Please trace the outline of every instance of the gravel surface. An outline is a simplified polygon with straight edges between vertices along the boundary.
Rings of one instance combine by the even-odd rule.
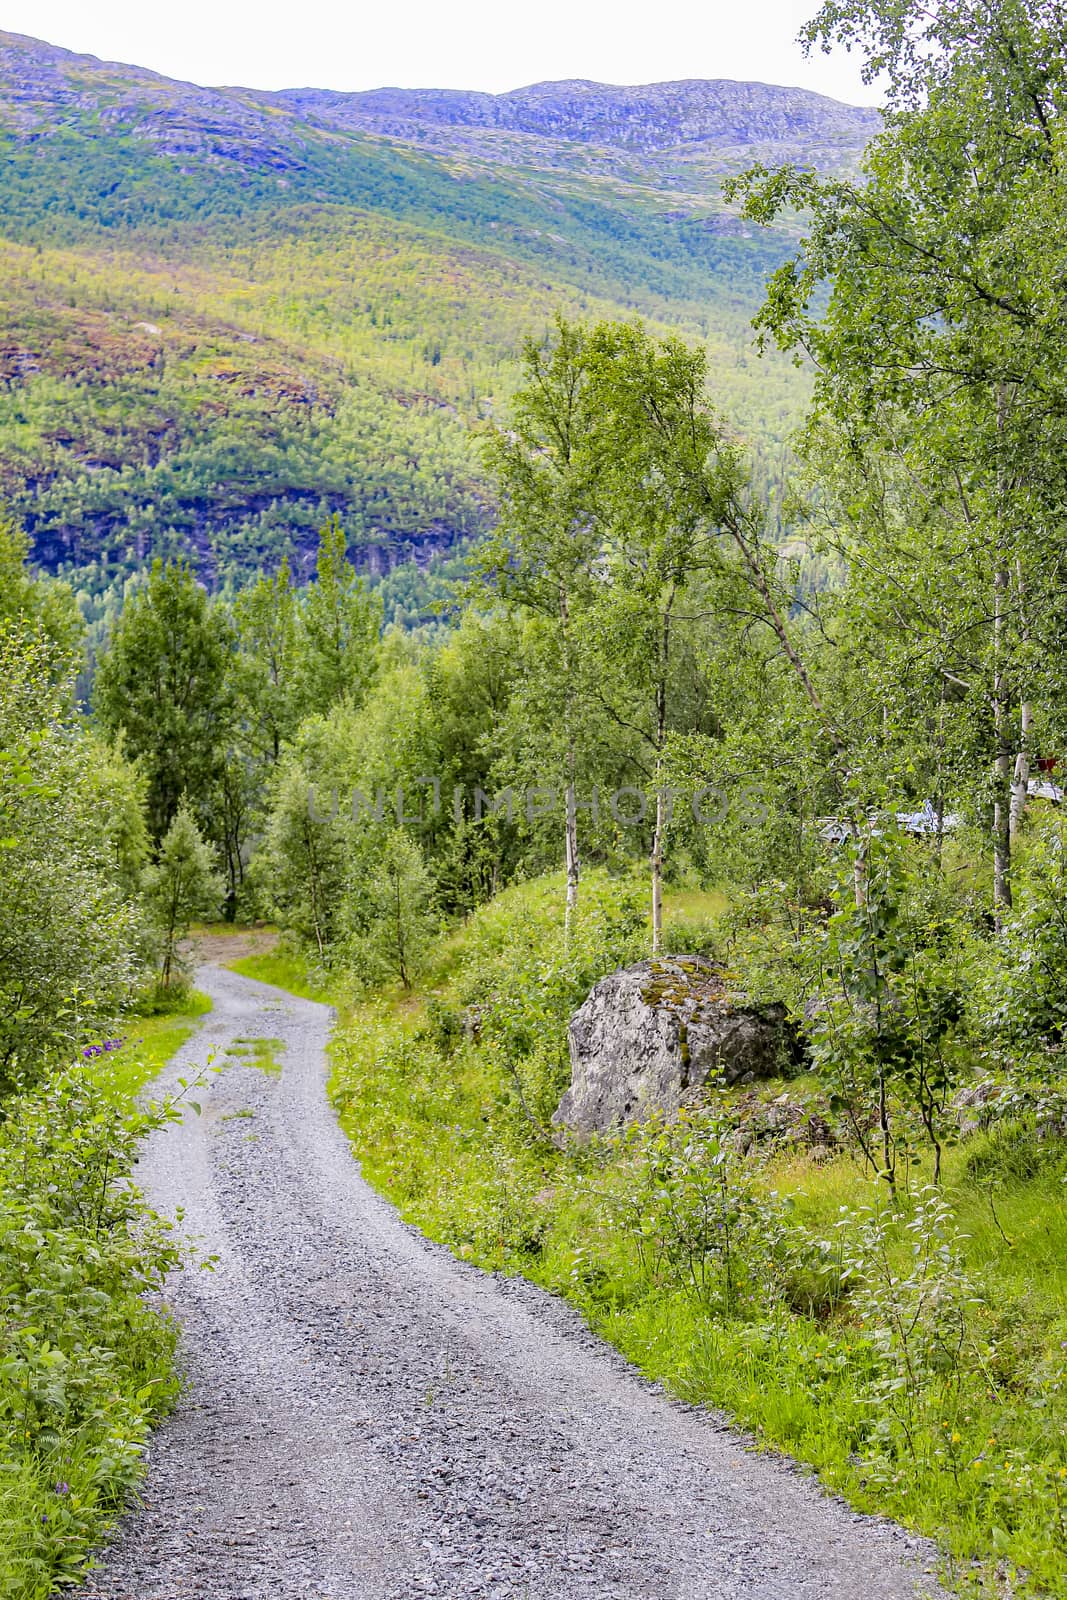
[[[190,1267],[174,1278],[167,1296],[183,1328],[184,1399],[153,1439],[143,1506],[127,1518],[82,1595],[99,1600],[326,1600],[409,1600],[426,1595],[521,1600],[735,1600],[894,1600],[933,1593],[933,1550],[891,1525],[855,1515],[785,1463],[753,1454],[716,1417],[669,1401],[588,1330],[568,1307],[520,1281],[487,1276],[428,1243],[364,1182],[325,1097],[330,1010],[209,966],[196,975],[216,1007],[161,1080],[164,1088],[243,1036],[284,1040],[280,1077],[237,1060],[199,1096],[204,1110],[152,1137],[140,1168],[151,1201],[168,1214],[184,1208],[184,1231],[216,1258],[213,1271]]]

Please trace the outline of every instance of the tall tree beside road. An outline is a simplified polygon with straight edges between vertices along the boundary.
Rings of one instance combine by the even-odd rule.
[[[831,0],[806,31],[809,45],[857,47],[866,57],[868,76],[888,85],[884,131],[870,145],[860,181],[824,181],[794,169],[751,172],[742,184],[749,218],[770,223],[787,208],[801,207],[810,219],[801,254],[774,275],[759,322],[766,336],[813,359],[817,377],[806,448],[849,563],[855,597],[884,620],[897,673],[922,681],[930,705],[928,765],[950,722],[966,732],[976,798],[985,803],[991,842],[994,913],[999,926],[1011,905],[1011,855],[1035,748],[1055,744],[1064,732],[1063,711],[1048,672],[1065,573],[1062,508],[1067,498],[1067,326],[1065,284],[1063,111],[1067,105],[1067,72],[1060,7],[1040,0],[993,6],[969,0],[928,7],[915,0]],[[824,282],[831,290],[825,314],[812,310]]]

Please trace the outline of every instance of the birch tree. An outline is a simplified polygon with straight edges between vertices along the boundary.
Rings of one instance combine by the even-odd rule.
[[[591,389],[587,330],[560,318],[549,341],[527,341],[523,357],[524,382],[514,402],[510,427],[493,433],[487,444],[487,458],[500,492],[500,520],[494,535],[482,548],[479,566],[505,600],[549,619],[555,637],[555,668],[560,689],[559,730],[564,782],[564,852],[566,879],[566,927],[569,935],[578,904],[581,863],[575,794],[579,773],[579,617],[589,598],[601,539],[596,497],[605,441]]]
[[[801,253],[773,277],[759,323],[763,336],[814,361],[817,386],[806,446],[854,576],[889,615],[911,665],[930,668],[971,728],[971,795],[988,820],[995,918],[998,926],[1011,906],[1011,840],[1020,823],[1035,741],[1052,736],[1047,663],[1063,584],[1067,322],[1064,316],[1064,124],[1067,72],[1059,7],[1037,0],[1001,7],[965,0],[929,7],[916,0],[830,0],[805,32],[809,46],[843,44],[864,54],[868,76],[888,85],[884,128],[870,146],[859,181],[823,181],[798,170],[752,171],[740,184],[749,217],[765,223],[798,206],[809,218]],[[821,286],[830,285],[828,308],[819,315]]]

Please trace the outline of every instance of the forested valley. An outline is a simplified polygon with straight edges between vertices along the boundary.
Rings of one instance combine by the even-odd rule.
[[[480,1269],[521,1275],[566,1300],[648,1377],[810,1467],[834,1494],[937,1541],[947,1593],[1035,1597],[1067,1594],[1067,939],[1065,605],[1067,590],[1067,246],[1064,235],[1067,38],[1058,4],[830,0],[807,30],[811,45],[848,42],[886,82],[886,111],[858,170],[739,163],[723,189],[764,281],[755,348],[723,378],[722,342],[666,306],[620,306],[614,287],[531,288],[525,341],[502,312],[516,283],[471,274],[497,323],[460,283],[449,334],[417,358],[443,374],[438,406],[400,399],[413,337],[396,347],[391,397],[343,387],[394,272],[387,224],[368,222],[382,278],[327,336],[295,291],[258,310],[338,356],[328,439],[314,419],[270,447],[299,453],[309,492],[296,522],[279,503],[181,538],[203,410],[175,456],[115,463],[100,493],[137,503],[117,543],[92,486],[21,476],[0,530],[0,1593],[29,1600],[81,1579],[102,1536],[143,1480],[145,1442],[179,1397],[174,1328],[158,1297],[186,1246],[131,1181],[140,1141],[198,1104],[215,1064],[157,1104],[140,1094],[205,1012],[193,969],[197,935],[262,937],[232,970],[337,1007],[329,1095],[365,1175],[411,1224]],[[776,1019],[787,1042],[770,1070],[691,1084],[684,1028],[680,1100],[588,1129],[567,1121],[576,1068],[567,1025],[597,984],[644,961],[645,1001],[670,1004],[695,980],[701,1004]],[[3,315],[19,323],[86,273],[70,217],[47,221],[60,238],[8,242]],[[102,400],[89,378],[41,374],[0,396],[27,461],[58,421]],[[394,514],[405,529],[448,521],[437,564],[368,570],[367,549]],[[201,357],[153,302],[163,375]],[[326,210],[312,234],[272,245],[277,283],[300,276],[284,252],[325,251]],[[352,442],[380,430],[384,481],[351,475]],[[441,241],[423,242],[395,295],[418,302]],[[122,414],[147,402],[118,363],[109,402]],[[161,548],[149,537],[159,475],[174,493]],[[753,420],[779,385],[790,385],[770,443]],[[338,255],[331,304],[357,290]],[[261,447],[235,411],[226,420],[242,450]],[[217,296],[189,260],[182,291]]]

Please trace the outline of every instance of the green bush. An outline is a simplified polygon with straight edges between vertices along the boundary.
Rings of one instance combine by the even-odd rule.
[[[17,1077],[26,1078],[72,1049],[87,1030],[106,1027],[132,994],[140,975],[138,949],[142,933],[139,908],[126,891],[140,848],[130,842],[140,823],[136,776],[121,756],[87,733],[74,712],[71,677],[65,668],[56,682],[55,649],[45,634],[0,621],[0,1097]]]
[[[55,1076],[43,1087],[8,1100],[0,1137],[0,1593],[18,1600],[36,1600],[84,1572],[88,1554],[141,1475],[143,1447],[150,1423],[174,1399],[173,1328],[142,1297],[159,1289],[178,1258],[167,1226],[150,1212],[130,1178],[141,1136],[172,1114],[165,1107],[150,1114],[130,1114],[108,1097],[87,1062]]]
[[[563,886],[555,876],[515,887],[475,914],[464,934],[464,958],[456,980],[456,993],[477,1018],[478,1040],[500,1072],[519,1126],[544,1131],[570,1078],[565,1025],[598,978],[647,954],[648,938],[644,884],[630,879],[614,880],[601,873],[589,873],[584,880],[579,910],[569,941],[563,938]]]
[[[614,1220],[617,1228],[634,1240],[644,1277],[658,1289],[679,1290],[725,1317],[747,1318],[758,1314],[777,1298],[777,1274],[769,1269],[773,1257],[782,1250],[787,1235],[784,1204],[761,1191],[751,1164],[736,1150],[728,1121],[683,1110],[674,1121],[656,1119],[628,1130],[618,1143],[627,1158],[625,1181],[615,1192]]]

